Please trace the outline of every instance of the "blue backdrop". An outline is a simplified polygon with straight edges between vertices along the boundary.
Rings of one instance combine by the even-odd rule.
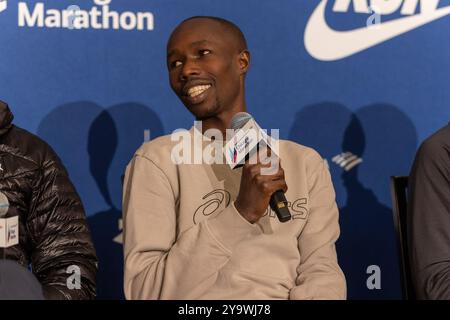
[[[84,203],[100,260],[98,298],[122,298],[121,195],[121,176],[133,153],[144,141],[180,128],[190,128],[194,121],[169,88],[165,57],[165,45],[170,32],[182,19],[195,15],[215,15],[234,21],[246,35],[252,55],[252,64],[247,80],[247,99],[249,111],[264,128],[281,128],[280,136],[316,148],[328,162],[337,194],[342,234],[337,246],[340,263],[347,277],[349,299],[401,298],[400,282],[389,191],[389,175],[407,175],[417,147],[424,138],[450,120],[448,77],[450,70],[449,12],[450,0],[389,0],[355,0],[226,0],[62,0],[30,1],[0,0],[0,98],[10,104],[16,123],[48,141],[63,160]],[[372,290],[367,287],[367,266],[380,266],[381,288]],[[358,161],[349,166],[342,163],[346,152]]]

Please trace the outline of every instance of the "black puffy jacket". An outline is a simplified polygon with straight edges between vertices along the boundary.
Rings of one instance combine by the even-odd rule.
[[[93,299],[95,295],[95,278],[97,270],[97,258],[86,219],[83,206],[78,195],[57,155],[45,142],[28,132],[11,124],[13,116],[6,104],[0,101],[0,191],[9,199],[9,210],[6,217],[19,215],[19,245],[5,249],[7,259],[15,260],[26,267],[30,266],[43,287],[45,297],[49,299]],[[77,278],[82,288],[77,288]],[[79,270],[82,277],[76,277]]]

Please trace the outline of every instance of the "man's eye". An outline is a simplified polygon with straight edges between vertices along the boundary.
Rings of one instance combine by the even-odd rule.
[[[203,49],[199,51],[200,55],[206,55],[211,53],[211,51],[207,49]]]
[[[172,68],[175,68],[180,66],[181,64],[182,66],[182,62],[178,60],[176,61],[171,62],[171,64],[170,64]]]

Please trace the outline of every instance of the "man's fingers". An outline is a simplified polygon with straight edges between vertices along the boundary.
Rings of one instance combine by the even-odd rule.
[[[274,175],[277,180],[280,179],[285,179],[285,176],[284,169],[283,169],[280,167],[277,173]]]
[[[288,187],[285,180],[283,179],[284,180],[279,180],[273,181],[274,192],[278,190],[282,190],[286,193],[288,189]]]
[[[275,180],[286,177],[285,176],[284,169],[279,166],[279,160],[275,160],[277,161],[274,163],[264,164],[260,163],[254,164],[246,164],[244,165],[244,169],[250,173],[251,177],[254,177],[258,175],[258,174],[269,177],[269,179]]]
[[[266,195],[273,194],[274,192],[278,190],[282,190],[286,193],[288,189],[285,179],[280,179],[274,180],[269,176],[259,175],[255,177],[255,181],[261,191],[265,193]]]

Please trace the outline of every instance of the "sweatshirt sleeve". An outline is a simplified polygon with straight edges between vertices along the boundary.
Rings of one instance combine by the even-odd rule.
[[[297,269],[298,276],[296,280],[296,286],[291,290],[290,299],[324,299],[331,300],[346,299],[346,283],[344,275],[338,264],[335,246],[335,243],[339,236],[338,209],[335,200],[335,194],[330,175],[328,170],[325,166],[324,161],[317,154],[319,164],[313,172],[312,176],[308,178],[309,184],[310,206],[309,218],[301,234],[298,239],[298,245],[301,257],[301,262]]]
[[[129,164],[126,171],[124,187],[123,212],[124,216],[124,254],[125,258],[124,279],[124,291],[127,299],[192,299],[201,295],[215,282],[218,272],[228,261],[235,245],[246,237],[254,236],[260,233],[260,229],[246,221],[236,210],[233,203],[216,216],[200,223],[177,235],[177,200],[166,174],[151,160],[137,154]]]
[[[428,140],[422,145],[417,154],[409,179],[408,233],[412,275],[418,299],[450,299],[450,191],[450,150],[446,149],[439,141]]]

